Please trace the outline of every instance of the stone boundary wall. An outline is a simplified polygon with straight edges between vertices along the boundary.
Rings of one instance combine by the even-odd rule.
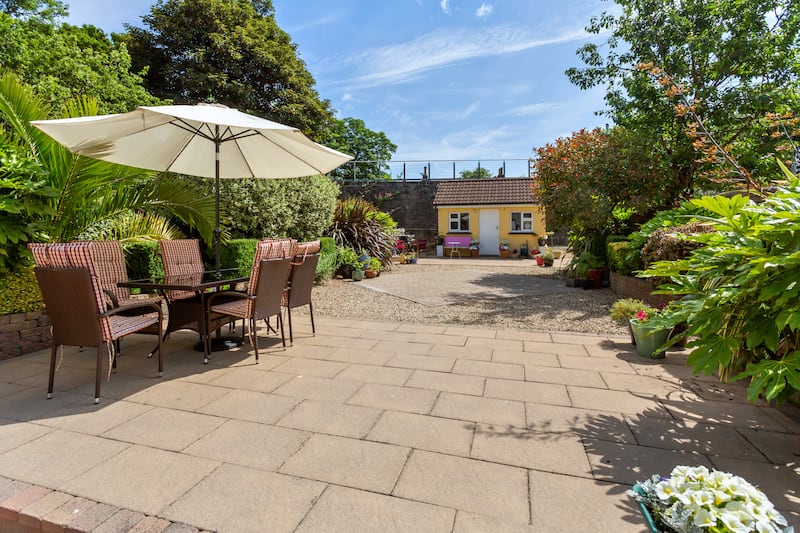
[[[341,187],[340,199],[355,197],[361,197],[369,201],[382,211],[389,213],[401,228],[414,235],[419,239],[426,239],[432,244],[437,231],[437,213],[434,207],[433,202],[440,180],[426,180],[412,181],[390,180],[343,180],[337,182]]]
[[[0,360],[7,359],[46,348],[50,346],[52,338],[50,330],[50,321],[46,311],[37,311],[33,312],[6,315],[0,315]]]

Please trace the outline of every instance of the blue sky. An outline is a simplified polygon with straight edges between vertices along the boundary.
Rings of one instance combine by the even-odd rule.
[[[595,0],[384,0],[378,3],[364,0],[272,0],[279,26],[288,32],[317,83],[318,93],[331,102],[339,117],[359,117],[371,130],[382,131],[398,146],[395,160],[483,160],[482,165],[495,171],[504,159],[527,159],[534,149],[583,127],[605,126],[608,120],[593,113],[603,108],[603,89],[582,91],[569,83],[563,71],[581,64],[574,51],[589,40],[604,40],[583,32],[591,16],[614,7],[614,3]],[[141,16],[149,12],[152,0],[126,0],[109,9],[107,0],[71,0],[69,23],[95,25],[108,32],[123,31],[123,22],[142,27]],[[432,174],[452,173],[452,163],[432,163]],[[521,174],[520,164],[507,162],[506,175]],[[458,163],[458,169],[476,167],[476,162]]]

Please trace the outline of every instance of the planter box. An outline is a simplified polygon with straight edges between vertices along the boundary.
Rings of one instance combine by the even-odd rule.
[[[643,279],[632,276],[624,276],[612,271],[610,274],[610,282],[612,291],[622,297],[641,299],[653,307],[657,307],[677,298],[666,295],[653,295],[652,292],[655,288],[652,284],[649,279]]]

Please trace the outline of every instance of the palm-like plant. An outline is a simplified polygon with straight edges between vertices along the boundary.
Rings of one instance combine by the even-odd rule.
[[[43,215],[46,223],[35,239],[45,241],[64,242],[89,236],[127,239],[144,238],[171,238],[181,233],[167,221],[167,217],[175,217],[187,225],[196,229],[208,243],[213,239],[214,199],[203,195],[183,184],[177,187],[171,177],[157,177],[156,173],[88,158],[74,154],[29,123],[33,120],[49,118],[50,110],[36,98],[31,91],[11,73],[0,77],[0,144],[10,147],[39,166],[44,180],[56,193],[49,201],[52,209]],[[65,106],[65,118],[97,114],[97,103],[90,99],[80,99]]]
[[[331,235],[339,246],[348,246],[358,251],[380,259],[383,264],[390,264],[394,246],[396,222],[387,214],[379,210],[371,203],[361,198],[349,198],[338,202],[335,212]]]

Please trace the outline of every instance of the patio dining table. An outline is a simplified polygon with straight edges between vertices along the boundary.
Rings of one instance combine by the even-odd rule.
[[[195,293],[194,297],[186,299],[175,299],[165,298],[168,309],[168,324],[164,331],[164,338],[171,332],[183,329],[190,329],[200,333],[205,365],[209,360],[213,348],[209,333],[214,329],[218,330],[223,325],[236,320],[232,317],[218,315],[210,316],[207,304],[208,296],[221,288],[230,287],[249,281],[250,269],[238,269],[234,268],[177,275],[163,276],[150,278],[129,280],[117,283],[119,287],[139,289],[147,291],[155,291],[165,296],[168,290],[190,291]],[[229,343],[221,342],[214,349],[227,349]],[[148,356],[152,356],[158,350],[157,346]]]

